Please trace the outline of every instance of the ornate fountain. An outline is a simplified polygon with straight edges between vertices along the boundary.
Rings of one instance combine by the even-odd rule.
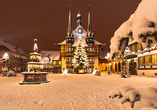
[[[37,39],[34,39],[34,49],[33,47],[34,52],[32,53],[30,53],[30,62],[27,63],[28,67],[27,65],[28,71],[26,72],[22,72],[21,75],[24,79],[23,81],[19,83],[20,85],[27,84],[37,84],[50,82],[51,81],[47,80],[48,72],[42,72],[39,70],[43,69],[43,66],[41,62],[40,63],[41,58],[41,54],[38,53]]]

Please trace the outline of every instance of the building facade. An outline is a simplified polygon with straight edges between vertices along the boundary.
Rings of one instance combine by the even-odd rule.
[[[9,57],[9,59],[5,62],[0,62],[0,72],[3,70],[1,69],[5,67],[5,63],[6,63],[6,67],[9,68],[13,69],[15,72],[19,72],[26,71],[27,69],[27,63],[29,60],[29,55],[20,48],[16,46],[10,44],[5,41],[0,41],[0,56],[2,56],[5,54],[3,53],[8,53]]]
[[[60,45],[60,52],[61,66],[61,70],[63,70],[63,68],[66,68],[72,71],[74,67],[73,68],[72,61],[77,44],[80,39],[82,43],[83,43],[85,51],[86,51],[88,60],[90,65],[89,66],[89,70],[92,72],[94,68],[99,68],[99,60],[100,52],[99,54],[100,48],[103,44],[95,40],[94,35],[94,33],[92,29],[91,21],[90,10],[90,6],[89,8],[88,17],[88,21],[87,30],[85,30],[82,26],[82,17],[80,13],[77,14],[77,26],[73,32],[72,29],[72,25],[71,14],[71,10],[69,6],[69,15],[68,28],[66,38],[63,42],[57,44],[59,47]]]
[[[43,69],[40,71],[44,71],[56,73],[61,73],[61,64],[60,55],[60,51],[43,51],[45,50],[41,51],[41,62],[43,66]]]
[[[139,75],[152,76],[156,76],[157,74],[157,44],[155,43],[156,41],[151,42],[153,43],[148,44],[148,47],[143,47],[141,43],[139,43],[134,40],[131,41],[130,41],[126,49],[124,49],[128,51],[129,52],[124,52],[123,55],[121,55],[118,51],[116,54],[112,63],[113,72],[117,73],[121,73],[122,67],[122,65],[126,62],[127,64],[127,68],[130,74],[133,75]],[[121,56],[123,56],[126,55],[126,58],[128,60],[124,60],[126,59],[122,57]]]

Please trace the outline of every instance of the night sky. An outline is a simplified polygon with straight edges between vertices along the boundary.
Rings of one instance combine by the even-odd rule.
[[[33,52],[34,37],[38,39],[38,45],[39,51],[44,50],[60,50],[58,46],[54,45],[63,41],[66,37],[66,29],[68,28],[68,24],[69,4],[71,4],[72,20],[72,25],[73,31],[76,27],[77,21],[76,17],[79,10],[82,16],[82,25],[85,30],[87,29],[87,25],[88,5],[90,5],[91,16],[92,28],[94,29],[95,39],[100,42],[106,44],[104,47],[105,51],[109,51],[110,39],[114,34],[114,33],[119,27],[123,22],[125,22],[136,9],[141,0],[0,0],[0,40],[4,40],[11,44],[21,48],[28,53]]]

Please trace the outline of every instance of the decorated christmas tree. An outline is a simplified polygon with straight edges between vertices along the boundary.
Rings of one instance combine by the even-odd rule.
[[[73,66],[77,67],[78,69],[82,69],[84,65],[85,67],[89,66],[89,64],[85,50],[81,40],[79,40],[78,45],[77,43],[76,49],[74,53],[75,54],[73,60],[72,59]]]

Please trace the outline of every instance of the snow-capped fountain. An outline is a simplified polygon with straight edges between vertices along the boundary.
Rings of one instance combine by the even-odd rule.
[[[42,63],[40,63],[41,56],[42,55],[38,53],[37,39],[34,39],[34,53],[30,53],[30,60],[32,61],[28,62],[28,66],[27,69],[28,67],[28,72],[22,72],[21,75],[22,75],[24,79],[23,81],[18,84],[22,84],[20,85],[24,84],[37,84],[51,82],[48,80],[47,79],[48,72],[40,72],[40,69],[44,68],[43,67]]]

